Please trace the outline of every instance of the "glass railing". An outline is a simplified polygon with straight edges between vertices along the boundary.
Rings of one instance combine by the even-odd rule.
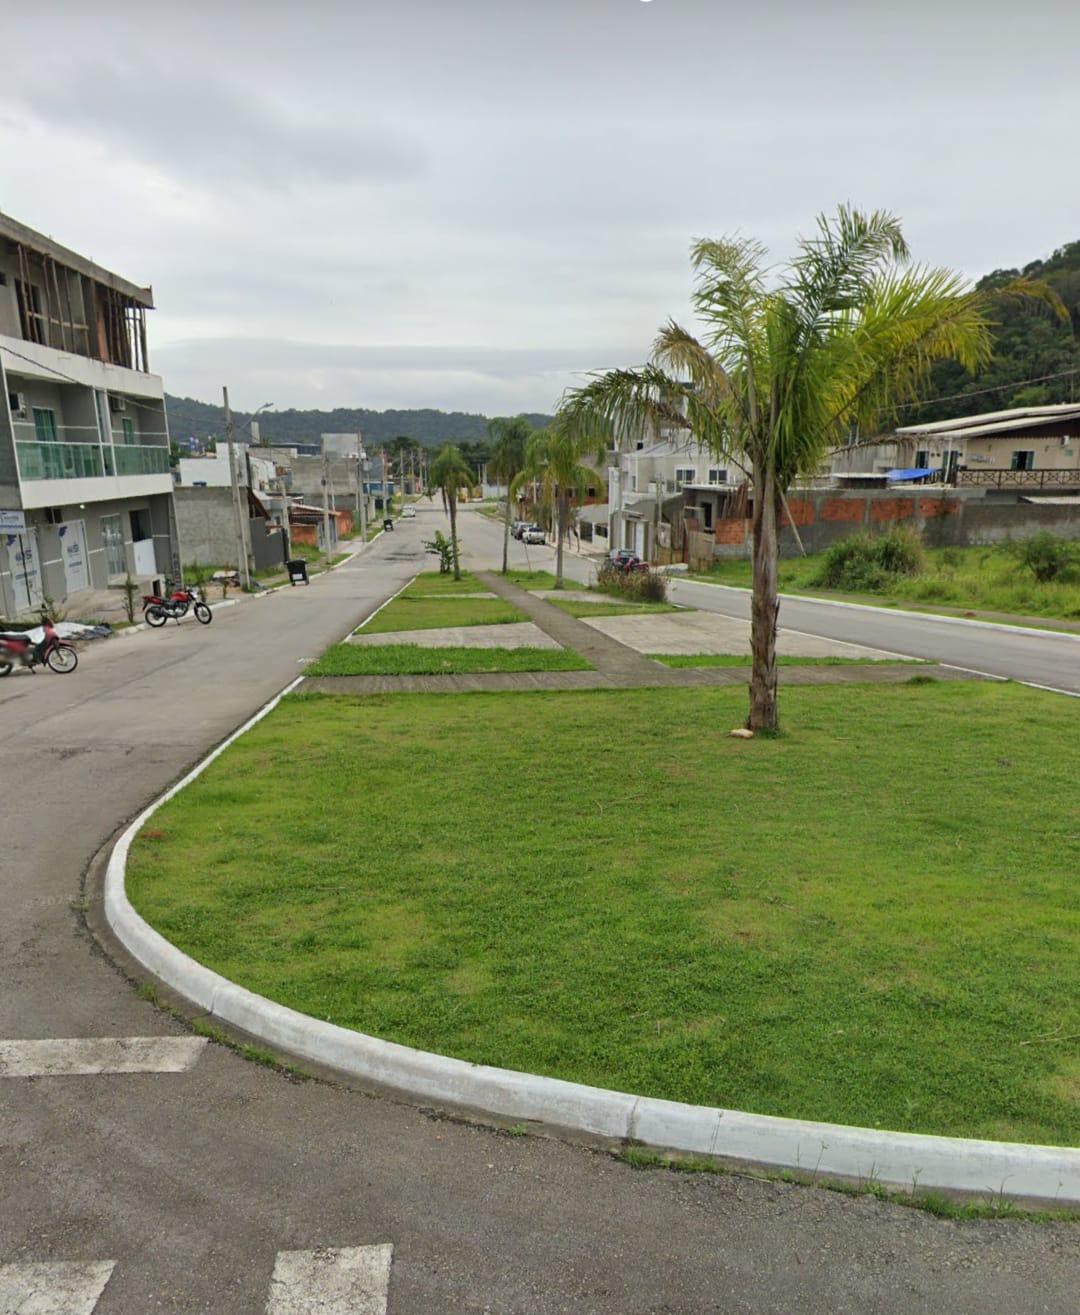
[[[110,449],[94,444],[20,441],[16,443],[20,476],[24,480],[100,477],[104,475],[131,476],[165,474],[169,473],[169,448],[162,446],[118,445]]]
[[[162,446],[114,445],[113,452],[117,476],[165,474],[169,472],[169,448]]]
[[[53,442],[16,441],[20,477],[25,480],[99,477],[103,475],[101,448],[96,444]]]

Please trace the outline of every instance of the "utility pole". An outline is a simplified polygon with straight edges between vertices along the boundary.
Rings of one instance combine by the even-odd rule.
[[[366,459],[362,442],[358,434],[357,441],[356,472],[356,513],[360,528],[362,542],[367,542],[367,496],[364,486],[364,467]]]
[[[322,461],[322,488],[323,510],[324,548],[327,566],[329,569],[331,559],[330,538],[330,521],[328,495],[329,491],[329,455],[324,447]]]
[[[240,494],[234,444],[234,423],[230,407],[227,387],[223,387],[225,422],[225,433],[227,446],[232,497],[237,524],[238,548],[238,566],[242,585],[246,590],[250,590],[251,584],[242,504]]]

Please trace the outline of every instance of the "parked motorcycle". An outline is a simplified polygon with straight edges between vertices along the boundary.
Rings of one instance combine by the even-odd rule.
[[[191,608],[197,621],[205,625],[211,624],[212,616],[211,610],[196,590],[176,589],[166,597],[158,595],[143,595],[143,618],[152,628],[164,625],[168,619],[180,620]]]
[[[78,657],[74,647],[60,639],[51,620],[47,616],[43,616],[44,637],[35,643],[26,632],[0,632],[0,677],[8,676],[17,664],[33,671],[38,665],[44,665],[57,674],[68,674],[74,671],[78,664]]]

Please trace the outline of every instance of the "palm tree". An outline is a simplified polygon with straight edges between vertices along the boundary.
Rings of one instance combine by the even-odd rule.
[[[499,417],[491,420],[488,425],[488,433],[493,445],[493,453],[489,466],[497,481],[507,486],[507,496],[505,510],[502,574],[508,574],[508,549],[512,503],[510,495],[510,487],[524,466],[527,443],[534,429],[523,416],[511,417]]]
[[[558,421],[579,442],[652,420],[685,428],[748,474],[752,492],[753,576],[749,729],[766,731],[778,728],[776,641],[778,609],[778,520],[786,489],[800,476],[811,475],[854,422],[880,424],[901,401],[915,398],[934,361],[953,358],[969,370],[985,363],[992,353],[986,298],[948,270],[908,265],[909,254],[898,219],[882,211],[867,215],[844,205],[833,217],[819,216],[815,237],[800,240],[797,256],[783,272],[767,268],[765,247],[742,236],[696,242],[690,254],[697,281],[692,304],[705,329],[700,340],[671,320],[659,331],[648,366],[603,373],[563,396]],[[1018,282],[1009,291],[1050,300],[1044,289]]]
[[[473,488],[475,484],[473,473],[458,448],[452,444],[445,444],[438,452],[431,465],[429,476],[429,498],[433,488],[437,487],[441,490],[450,521],[454,579],[459,581],[461,577],[457,529],[457,510],[458,494],[462,487]]]
[[[606,441],[594,437],[595,427],[578,425],[576,433],[558,417],[552,428],[534,432],[527,445],[524,465],[511,487],[511,494],[526,483],[540,483],[541,501],[554,508],[556,531],[556,588],[564,588],[563,543],[569,522],[570,502],[573,495],[584,497],[588,488],[603,482],[597,470],[584,463],[583,456],[594,455],[598,463],[602,460]]]

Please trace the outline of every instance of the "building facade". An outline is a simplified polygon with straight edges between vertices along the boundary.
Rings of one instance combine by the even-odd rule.
[[[179,556],[169,463],[169,442],[162,379],[149,372],[145,312],[153,307],[152,290],[134,285],[0,213],[0,367],[5,405],[0,406],[0,615],[13,619],[34,612],[48,601],[77,607],[81,596],[122,583],[128,575],[141,581],[179,572]]]

